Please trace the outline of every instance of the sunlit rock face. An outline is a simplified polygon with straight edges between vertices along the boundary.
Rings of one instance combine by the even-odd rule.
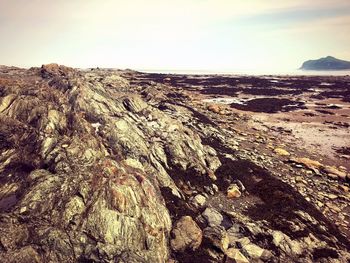
[[[105,70],[78,70],[55,64],[29,69],[0,67],[0,262],[162,262],[211,262],[292,262],[299,259],[303,262],[315,262],[329,259],[333,262],[347,262],[349,244],[333,224],[326,219],[294,189],[251,160],[249,151],[239,152],[239,145],[232,131],[223,129],[215,124],[213,116],[227,116],[226,110],[213,111],[204,106],[205,115],[190,102],[196,98],[183,93],[169,78],[165,84],[155,76],[129,71]]]
[[[119,259],[125,262],[165,262],[170,256],[168,245],[172,223],[159,187],[169,187],[175,195],[182,196],[177,187],[166,171],[173,165],[177,165],[180,170],[195,169],[205,176],[220,165],[214,151],[201,143],[199,136],[176,120],[146,102],[138,95],[128,91],[129,85],[126,79],[109,72],[79,72],[70,68],[53,64],[26,71],[14,70],[2,78],[0,106],[1,161],[0,166],[2,184],[0,188],[1,204],[1,254],[7,261],[28,262],[27,257],[38,262],[111,261]]]

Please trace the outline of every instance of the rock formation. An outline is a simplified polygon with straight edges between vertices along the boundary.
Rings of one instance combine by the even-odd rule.
[[[53,64],[38,68],[24,69],[1,67],[0,74],[0,262],[248,262],[254,260],[270,262],[348,262],[350,243],[336,226],[294,189],[249,159],[240,157],[230,132],[219,128],[211,119],[198,111],[176,88],[146,80],[136,79],[134,71],[100,70],[78,70]],[[227,189],[234,190],[241,193],[232,198],[227,198]]]

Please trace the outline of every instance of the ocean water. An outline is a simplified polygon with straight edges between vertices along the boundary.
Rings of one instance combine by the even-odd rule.
[[[301,70],[281,71],[257,71],[241,70],[223,71],[201,70],[173,70],[155,69],[149,70],[151,69],[136,69],[139,71],[149,73],[177,74],[192,75],[208,75],[206,74],[213,75],[253,75],[257,76],[270,75],[301,76],[350,76],[350,70],[332,71],[305,71]]]

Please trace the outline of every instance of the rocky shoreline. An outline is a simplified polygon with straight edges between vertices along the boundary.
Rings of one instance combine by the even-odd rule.
[[[11,67],[0,67],[0,230],[0,259],[4,262],[350,262],[349,152],[350,77],[230,76],[150,74],[133,71],[99,69],[81,70],[50,64],[40,68],[22,69]],[[327,136],[332,142],[327,144]]]

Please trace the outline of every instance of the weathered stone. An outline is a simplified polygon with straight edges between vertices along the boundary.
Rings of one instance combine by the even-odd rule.
[[[199,194],[195,196],[194,196],[192,200],[192,204],[196,207],[198,208],[203,207],[206,201],[206,197],[200,194]]]
[[[2,99],[0,103],[0,113],[7,109],[15,99],[16,97],[16,95],[14,94],[10,94],[2,98]]]
[[[239,188],[238,185],[234,184],[232,184],[228,187],[227,192],[227,198],[232,199],[237,198],[241,196],[241,193]]]
[[[223,219],[223,216],[216,210],[213,208],[210,207],[206,208],[202,215],[206,220],[208,222],[209,226],[218,226],[222,223]]]
[[[137,113],[143,110],[143,109],[147,108],[148,105],[138,96],[134,95],[135,96],[130,96],[125,98],[123,101],[124,106],[129,110],[132,112]]]
[[[224,252],[228,249],[229,243],[230,242],[229,239],[228,235],[224,228],[220,226],[216,226],[214,227],[208,227],[203,230],[203,234],[204,238],[208,240],[211,244],[218,248],[222,251]]]
[[[327,173],[328,176],[335,179],[340,179],[345,180],[347,176],[347,173],[343,171],[338,170],[336,167],[332,166],[324,166],[323,169],[324,172]]]
[[[221,110],[219,105],[213,104],[212,104],[208,106],[208,110],[218,114],[218,112],[219,114]]]
[[[245,237],[240,233],[240,227],[237,225],[233,225],[231,228],[227,229],[227,233],[229,238],[229,246],[232,247],[236,246],[236,242],[237,242],[243,238]]]
[[[243,247],[244,251],[248,254],[250,258],[257,259],[262,258],[262,257],[264,253],[264,249],[263,249],[258,246],[254,244],[248,243],[250,244],[245,244]]]
[[[274,245],[280,248],[286,253],[292,255],[298,255],[302,253],[302,249],[300,243],[292,239],[283,233],[279,231],[274,231],[272,235]]]
[[[202,232],[198,225],[193,220],[190,216],[184,216],[178,221],[176,223],[172,231],[172,235],[175,237],[170,241],[171,247],[174,251],[181,252],[182,252],[186,249],[191,248],[189,249],[195,250],[201,245],[202,239]]]
[[[51,77],[55,76],[60,77],[66,77],[69,75],[70,75],[75,72],[73,68],[68,67],[61,65],[59,65],[55,63],[50,63],[52,64],[48,64],[42,65],[41,70],[42,76],[45,77]]]
[[[302,164],[308,168],[311,169],[318,169],[323,166],[322,165],[320,162],[313,160],[312,160],[308,158],[291,158],[291,161],[297,163]]]
[[[289,156],[290,154],[289,152],[282,148],[275,148],[274,151],[275,153],[281,156]]]
[[[239,251],[239,249],[234,248],[230,248],[226,251],[226,255],[227,257],[225,263],[249,263],[248,259]]]

